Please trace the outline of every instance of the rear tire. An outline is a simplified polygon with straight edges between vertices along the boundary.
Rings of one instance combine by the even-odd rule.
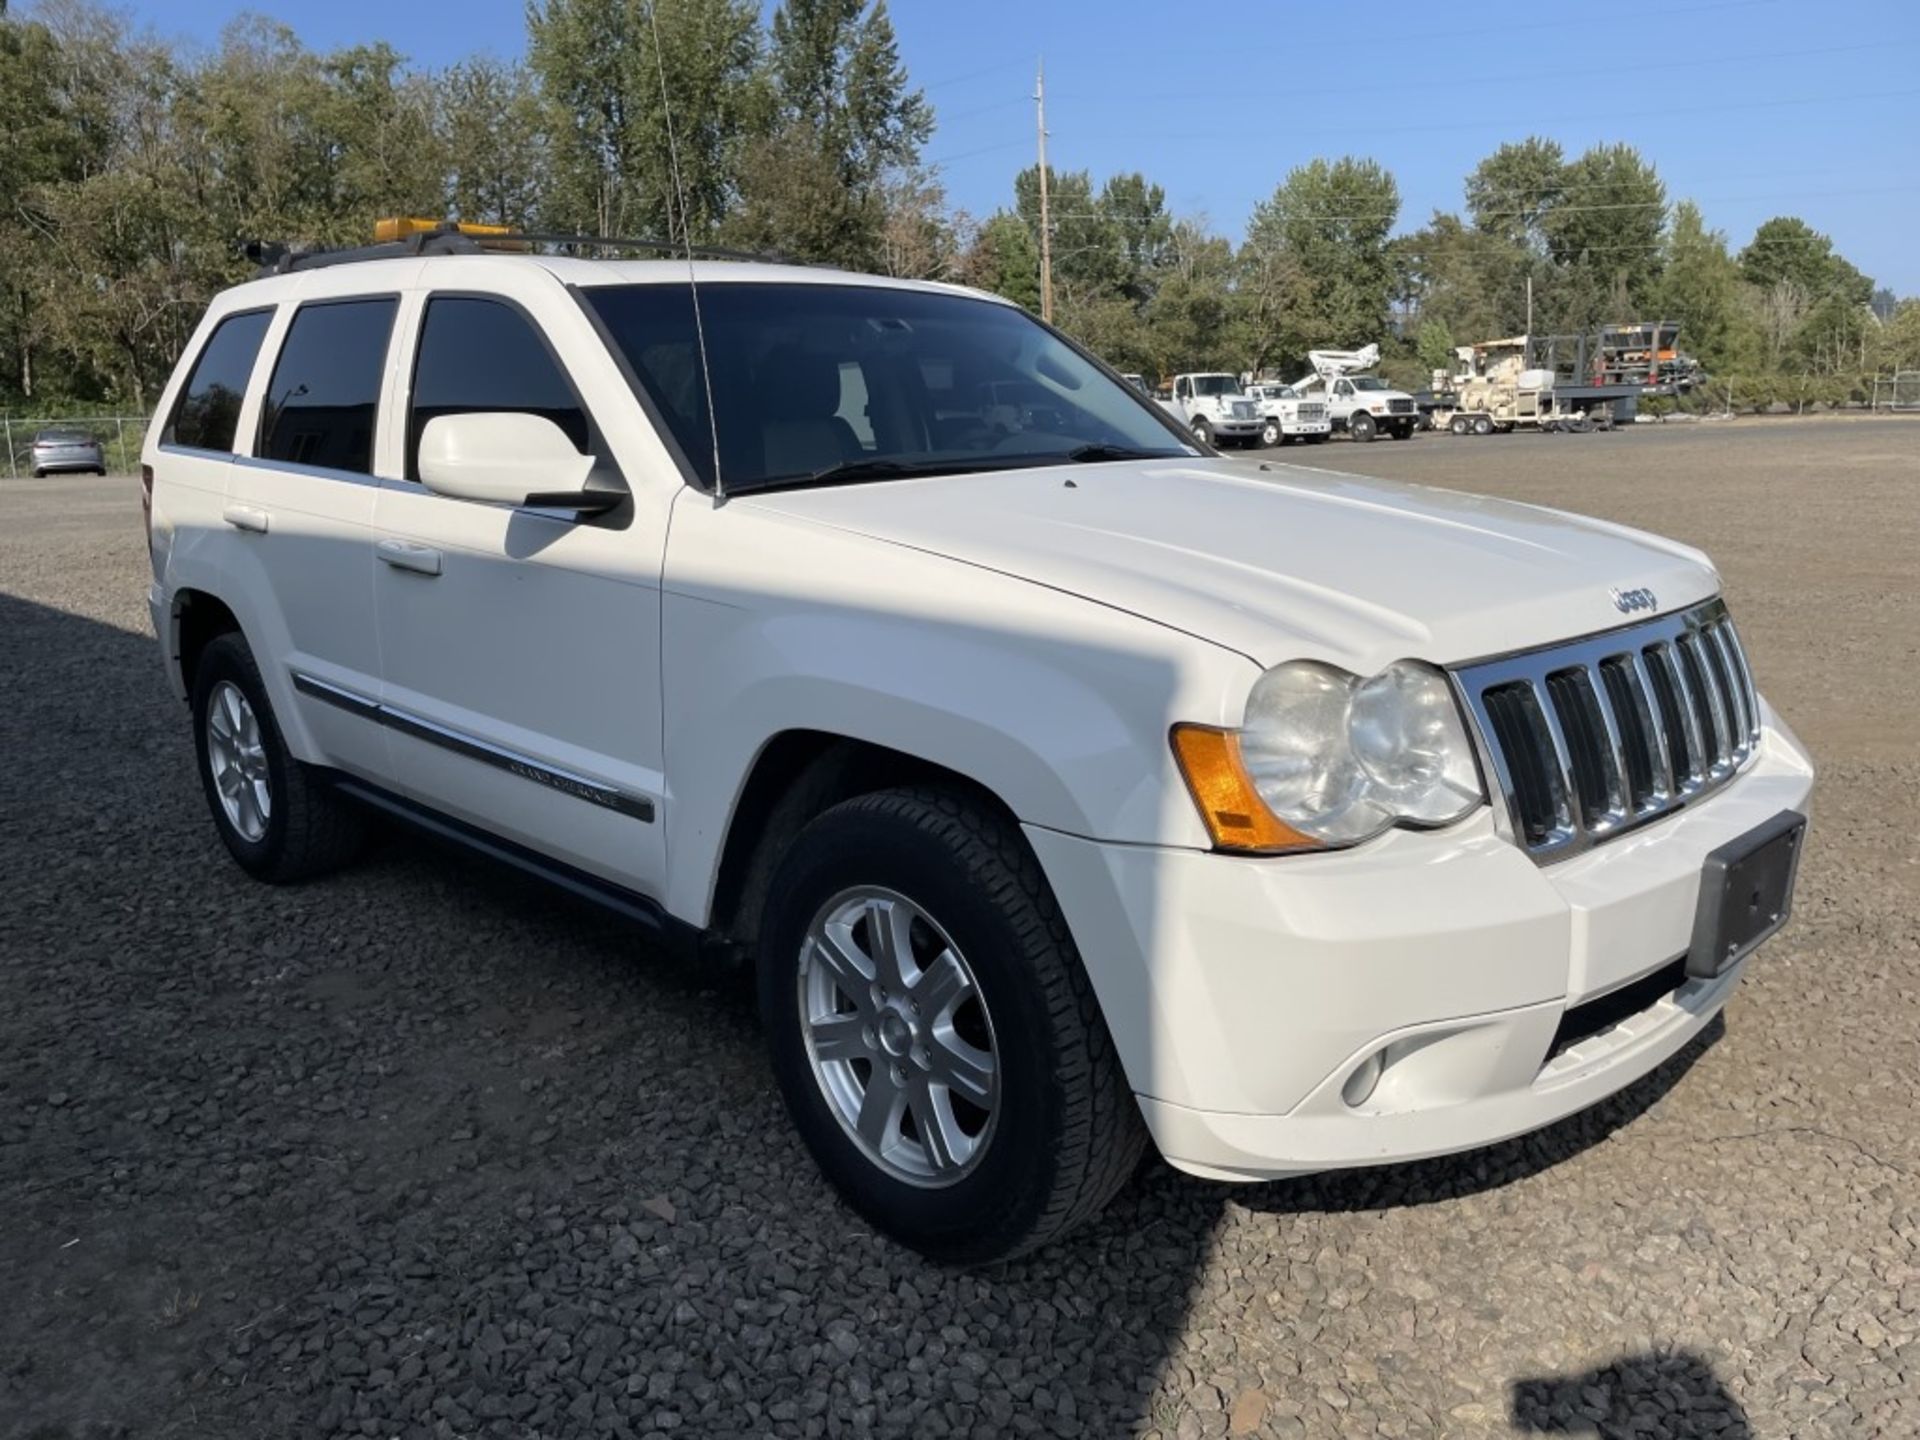
[[[232,857],[251,877],[270,883],[287,883],[315,877],[346,865],[360,853],[369,830],[369,818],[292,755],[286,746],[253,656],[241,635],[229,631],[210,641],[196,665],[192,702],[193,728],[198,768],[215,825]]]
[[[1475,418],[1472,424],[1472,430],[1475,435],[1484,436],[1492,433],[1494,426],[1490,417],[1482,415]]]
[[[998,1260],[1041,1246],[1097,1214],[1132,1173],[1146,1142],[1144,1126],[1068,929],[1039,867],[1019,831],[985,805],[958,791],[915,788],[862,795],[827,810],[797,837],[770,886],[757,960],[760,1002],[775,1074],[792,1118],[822,1171],[855,1210],[895,1239],[938,1260],[969,1264]],[[941,1085],[955,1054],[970,1050],[982,1104],[973,1104],[964,1085]]]

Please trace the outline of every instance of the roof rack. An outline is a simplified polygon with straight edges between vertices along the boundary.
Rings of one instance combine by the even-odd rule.
[[[258,278],[363,261],[394,258],[497,252],[529,252],[536,247],[565,247],[577,250],[641,250],[694,258],[799,265],[820,265],[775,253],[761,253],[725,247],[684,244],[656,239],[544,232],[520,232],[506,227],[404,218],[376,222],[376,243],[361,246],[296,248],[268,242],[248,242],[244,255],[259,266]]]

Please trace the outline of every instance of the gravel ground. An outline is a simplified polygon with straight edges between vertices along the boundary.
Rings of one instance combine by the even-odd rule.
[[[1254,1188],[1201,1185],[1150,1162],[1102,1222],[1043,1254],[990,1272],[944,1272],[874,1237],[837,1205],[798,1146],[772,1092],[744,985],[655,955],[623,927],[516,880],[398,837],[349,875],[295,889],[251,885],[220,851],[191,770],[185,712],[165,692],[147,622],[135,486],[84,479],[0,485],[0,1161],[0,1435],[43,1437],[764,1435],[1888,1435],[1920,1434],[1920,903],[1920,747],[1913,722],[1920,629],[1920,425],[1861,421],[1642,427],[1623,434],[1327,445],[1314,462],[1577,507],[1670,533],[1713,550],[1763,685],[1823,762],[1822,786],[1793,929],[1768,947],[1706,1041],[1618,1099],[1551,1130],[1468,1157]]]

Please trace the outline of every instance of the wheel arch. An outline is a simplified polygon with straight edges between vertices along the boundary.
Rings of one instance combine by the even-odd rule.
[[[756,756],[736,796],[720,851],[707,919],[708,932],[726,943],[747,946],[755,941],[770,881],[780,862],[804,827],[831,807],[856,796],[909,785],[931,785],[964,793],[1000,815],[1017,834],[1020,825],[1010,804],[985,784],[939,763],[868,740],[819,730],[791,729],[772,735]]]
[[[193,588],[183,588],[174,595],[170,612],[171,634],[166,637],[168,660],[178,691],[187,698],[192,694],[198,663],[207,646],[222,633],[238,633],[245,637],[244,629],[232,608],[210,592]]]

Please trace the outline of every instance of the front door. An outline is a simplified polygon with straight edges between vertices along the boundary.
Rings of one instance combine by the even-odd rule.
[[[405,416],[404,482],[383,486],[376,501],[374,587],[383,651],[383,708],[395,787],[414,800],[642,894],[658,895],[664,879],[659,671],[661,520],[630,502],[600,517],[488,504],[432,494],[417,482],[420,432],[435,415],[523,410],[551,420],[601,463],[600,478],[619,480],[607,442],[547,339],[562,334],[572,345],[600,345],[578,308],[557,286],[528,283],[522,296],[431,294],[421,303]]]

